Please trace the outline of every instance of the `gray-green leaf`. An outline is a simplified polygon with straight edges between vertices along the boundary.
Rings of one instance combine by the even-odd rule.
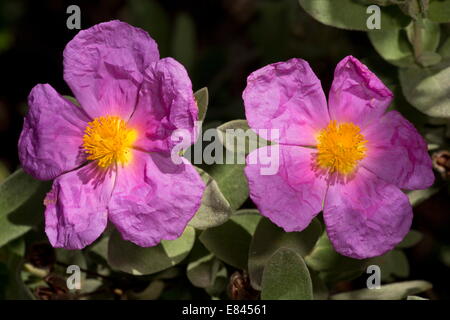
[[[288,248],[303,256],[305,256],[310,253],[322,232],[322,228],[319,222],[315,218],[306,229],[300,232],[285,232],[265,218],[262,218],[258,225],[250,246],[249,257],[249,274],[252,285],[255,289],[260,290],[263,271],[272,255],[280,248]]]
[[[406,298],[408,296],[417,294],[428,290],[432,288],[432,284],[428,282],[420,280],[414,281],[407,281],[384,285],[377,289],[363,289],[347,292],[341,293],[331,296],[331,299],[336,300],[398,300]]]
[[[207,87],[203,87],[194,93],[194,95],[198,109],[198,120],[203,122],[206,116],[208,106],[209,102],[209,94],[208,89]]]
[[[231,215],[233,211],[229,203],[220,190],[216,181],[204,171],[198,167],[197,170],[202,178],[206,186],[206,188],[203,194],[201,206],[193,218],[189,223],[190,226],[202,230],[220,225],[227,221]]]
[[[24,234],[30,230],[32,226],[36,225],[42,221],[44,208],[43,203],[45,195],[49,190],[50,186],[48,182],[39,181],[28,175],[23,170],[19,169],[6,179],[0,186],[0,247],[12,240]]]
[[[241,207],[248,197],[249,191],[247,181],[244,172],[245,164],[215,164],[206,169],[210,175],[217,183],[222,193],[230,204],[233,210],[236,210]]]
[[[410,231],[405,237],[397,246],[397,248],[409,248],[414,246],[420,242],[422,240],[423,236],[419,231],[414,230],[410,230]]]
[[[263,274],[262,281],[262,285],[261,300],[313,300],[313,291],[311,278],[307,267],[301,256],[291,249],[285,248],[280,248],[269,260]]]
[[[195,240],[195,230],[188,225],[181,237],[175,240],[164,240],[157,246],[146,248],[140,247],[128,241],[123,240],[118,232],[114,231],[110,237],[108,249],[108,263],[114,269],[135,275],[139,275],[152,274],[169,268],[181,262],[188,255],[192,248]]]
[[[312,16],[321,23],[338,28],[363,31],[368,31],[367,24],[367,20],[371,14],[366,13],[367,5],[351,0],[299,0],[300,4],[306,12]],[[402,14],[399,8],[395,6],[388,7],[384,7],[380,12],[381,16],[381,30],[391,30],[406,26],[409,20],[404,14]]]
[[[304,258],[309,267],[318,272],[323,280],[328,283],[334,283],[341,280],[350,280],[357,277],[363,273],[367,263],[367,260],[359,260],[346,257],[341,255],[335,251],[325,231],[319,239],[311,253]]]
[[[217,227],[208,229],[202,232],[199,238],[202,243],[206,248],[220,259],[226,263],[240,269],[245,270],[247,269],[249,248],[252,236],[261,217],[261,216],[253,214],[241,214],[237,212],[225,223]]]
[[[428,10],[428,18],[433,21],[436,22],[441,23],[445,23],[450,22],[450,0],[436,0],[434,1],[430,1],[429,7]]]
[[[450,117],[450,82],[447,80],[450,79],[450,61],[444,61],[436,65],[426,68],[421,68],[415,67],[400,69],[399,74],[400,81],[404,95],[408,102],[422,112],[432,117],[440,117],[445,118]]]

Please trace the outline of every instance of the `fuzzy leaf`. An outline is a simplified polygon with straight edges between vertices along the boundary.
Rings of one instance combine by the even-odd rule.
[[[362,260],[352,259],[341,255],[335,251],[325,232],[324,232],[319,239],[311,253],[304,258],[309,267],[318,272],[323,280],[328,283],[334,283],[341,280],[350,280],[357,277],[363,273],[367,262],[366,260]]]
[[[220,190],[216,181],[204,171],[201,169],[197,168],[197,170],[201,176],[206,186],[206,188],[203,194],[201,206],[194,217],[189,223],[190,226],[202,230],[220,225],[227,221],[231,215],[233,211],[229,203]]]
[[[414,281],[407,281],[384,285],[379,289],[363,289],[347,292],[341,293],[331,296],[331,299],[336,300],[398,300],[406,298],[408,296],[417,294],[428,290],[432,288],[431,283],[425,281],[418,280]]]
[[[352,0],[299,0],[300,4],[306,12],[312,16],[321,23],[338,28],[363,31],[368,31],[367,24],[367,19],[371,16],[366,12],[368,5]],[[403,15],[398,7],[394,6],[390,6],[380,10],[381,20],[381,29],[386,31],[399,28],[404,26],[408,23],[409,19]]]
[[[225,223],[217,227],[208,229],[202,232],[199,238],[204,246],[221,260],[230,265],[243,270],[247,269],[249,247],[251,242],[252,236],[261,217],[258,215],[246,213],[241,214],[237,212]]]
[[[431,117],[438,117],[445,118],[450,117],[450,82],[447,80],[450,79],[450,61],[444,61],[431,67],[425,68],[412,67],[399,70],[399,77],[403,93],[408,102],[420,111]]]
[[[430,1],[428,11],[428,18],[433,21],[435,22],[442,23],[446,23],[450,22],[450,0],[433,0],[435,1]]]
[[[206,116],[206,115],[209,102],[209,94],[208,89],[207,87],[203,87],[194,93],[194,96],[197,104],[198,110],[198,120],[203,122]]]
[[[45,195],[50,190],[50,183],[39,181],[28,175],[23,170],[19,169],[6,179],[0,186],[0,247],[12,240],[24,234],[30,230],[32,226],[39,224],[42,220],[44,207],[43,202]]]
[[[402,29],[395,29],[387,31],[377,30],[368,32],[368,36],[371,42],[375,49],[382,58],[394,65],[401,67],[406,67],[414,64],[414,60],[412,48],[408,40],[406,35],[406,31]]]
[[[249,257],[249,274],[252,285],[255,289],[260,290],[263,271],[272,255],[280,248],[288,248],[305,257],[313,248],[322,232],[322,228],[319,222],[314,219],[308,227],[301,232],[293,232],[287,233],[272,223],[268,219],[264,218],[259,222],[250,246]]]
[[[291,249],[284,248],[280,248],[269,260],[263,274],[262,281],[262,285],[261,300],[313,300],[313,291],[311,278],[307,267],[301,256]]]
[[[244,172],[245,164],[216,164],[206,169],[210,175],[217,183],[222,193],[230,204],[232,209],[236,210],[241,207],[243,203],[247,200],[249,193],[247,181]]]
[[[420,242],[422,240],[423,236],[419,231],[414,230],[410,230],[410,231],[405,237],[397,246],[397,248],[409,248],[414,246]]]
[[[181,237],[175,240],[164,240],[158,245],[154,247],[143,248],[122,239],[118,231],[114,231],[110,237],[108,248],[108,263],[114,269],[135,275],[139,275],[152,274],[169,268],[181,262],[188,255],[192,248],[195,240],[195,231],[192,227],[188,226],[185,230]]]

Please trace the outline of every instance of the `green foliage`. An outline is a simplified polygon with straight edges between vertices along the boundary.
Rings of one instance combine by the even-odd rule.
[[[427,19],[422,19],[420,22],[421,26],[420,26],[421,46],[423,51],[427,51],[434,52],[438,47],[440,39],[440,25]],[[408,39],[410,43],[414,43],[414,23],[410,23],[406,28],[407,34]]]
[[[34,298],[29,289],[25,284],[22,278],[21,274],[24,258],[23,256],[24,252],[24,243],[23,239],[17,239],[0,249],[0,281],[0,298],[11,300],[32,300]]]
[[[152,274],[169,268],[179,263],[187,257],[193,246],[195,239],[195,230],[188,226],[185,230],[181,237],[175,240],[163,240],[158,246],[146,248],[140,247],[128,241],[124,241],[118,232],[114,231],[110,238],[108,248],[108,263],[114,269],[134,275],[141,275]]]
[[[230,265],[243,270],[247,270],[248,258],[248,254],[251,240],[257,225],[261,217],[253,212],[241,212],[237,211],[230,219],[230,220],[220,226],[208,229],[202,232],[199,238],[203,245],[211,252],[221,260]]]
[[[66,96],[62,96],[77,106],[80,106],[79,102],[72,96],[64,95]]]
[[[133,300],[155,300],[159,298],[163,292],[163,291],[165,287],[165,282],[161,280],[154,280],[150,282],[150,284],[143,290],[138,292],[132,291],[127,292],[127,298]]]
[[[228,274],[227,270],[221,261],[215,258],[213,254],[209,254],[194,261],[188,264],[187,269],[187,276],[189,280],[194,286],[205,289],[211,296],[217,296],[224,290],[226,285],[228,281]]]
[[[38,224],[42,221],[43,213],[43,199],[50,188],[48,183],[39,181],[26,174],[23,170],[19,169],[5,180],[0,186],[0,247],[12,240],[23,235],[27,232],[34,226]]]
[[[450,22],[450,0],[432,0],[429,4],[428,15],[429,19],[435,22],[442,23],[446,23]]]
[[[280,248],[288,248],[300,255],[304,257],[310,253],[322,232],[321,224],[315,219],[307,228],[301,232],[293,232],[287,233],[272,223],[267,218],[262,218],[257,227],[250,245],[248,269],[252,285],[255,289],[260,290],[263,272],[271,256]]]
[[[392,250],[382,256],[372,259],[370,263],[372,265],[379,265],[381,272],[381,280],[384,282],[391,282],[398,278],[407,278],[409,275],[409,264],[406,256],[404,252],[400,250]]]
[[[446,58],[450,58],[450,37],[446,39],[446,40],[441,46],[438,51],[438,52],[444,59]]]
[[[368,33],[369,38],[376,51],[388,62],[399,67],[409,67],[414,65],[415,59],[414,45],[420,46],[421,56],[418,58],[420,63],[429,66],[440,62],[440,56],[436,59],[432,60],[430,59],[437,48],[439,44],[440,36],[440,25],[426,19],[421,20],[420,37],[420,44],[414,44],[415,30],[414,23],[410,23],[406,28],[398,28],[390,30],[373,30]]]
[[[409,66],[414,63],[414,60],[412,48],[406,36],[406,31],[403,29],[392,29],[394,30],[384,31],[380,30],[372,31],[368,33],[369,38],[376,51],[387,61],[392,64],[400,67],[404,67]]]
[[[422,240],[423,236],[421,233],[415,230],[411,230],[405,237],[402,241],[402,242],[397,245],[397,248],[409,248],[414,246],[417,244]]]
[[[290,249],[286,248],[279,248],[270,258],[264,271],[262,278],[262,289],[261,296],[262,300],[313,300],[313,291],[311,278],[307,267],[301,255]]]
[[[204,171],[198,168],[197,168],[206,186],[206,188],[203,194],[202,202],[201,206],[194,217],[189,223],[189,225],[197,229],[203,230],[208,228],[217,226],[226,222],[231,215],[233,211],[229,203],[220,190],[216,181]]]
[[[347,292],[341,293],[331,296],[331,299],[338,300],[398,300],[403,299],[409,296],[424,292],[432,288],[432,286],[429,282],[423,281],[406,281],[390,284],[384,285],[379,289],[363,289]]]
[[[310,268],[318,272],[321,278],[328,283],[334,283],[343,280],[350,280],[355,278],[362,274],[365,269],[367,262],[366,260],[359,260],[346,257],[341,255],[335,251],[325,232],[324,232],[319,239],[311,253],[305,257],[305,261]]]
[[[248,184],[244,172],[245,164],[216,164],[206,169],[206,170],[210,175],[217,183],[222,193],[230,204],[232,209],[235,210],[239,209],[242,205],[247,199],[249,194]]]
[[[410,296],[407,296],[407,299],[405,300],[428,300],[428,299],[417,296],[413,296],[414,295]]]
[[[425,68],[413,67],[399,69],[399,77],[403,93],[408,102],[422,112],[429,116],[445,118],[450,117],[450,83],[448,80],[450,77],[450,61],[446,60],[436,65]]]
[[[368,31],[366,23],[369,16],[366,11],[368,5],[354,0],[342,0],[338,1],[332,0],[298,0],[304,10],[317,20],[324,24],[338,28],[363,31]],[[398,7],[394,6],[384,7],[380,12],[381,14],[381,29],[385,31],[399,29],[397,28],[407,26],[409,19],[403,15]]]
[[[200,121],[204,121],[206,114],[209,102],[209,95],[208,88],[204,87],[195,92],[194,94],[198,109],[198,120]]]

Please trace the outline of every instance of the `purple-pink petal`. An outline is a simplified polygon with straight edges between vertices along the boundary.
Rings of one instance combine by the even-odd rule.
[[[245,172],[249,185],[251,198],[262,214],[268,218],[274,223],[288,232],[295,231],[300,231],[307,227],[311,221],[322,209],[322,204],[326,193],[327,183],[323,175],[314,168],[314,156],[315,150],[296,146],[280,145],[276,147],[269,146],[254,150],[247,158],[247,164]],[[261,170],[264,166],[264,155],[274,156],[278,154],[279,146],[279,170],[273,174],[264,175]]]
[[[48,193],[44,202],[46,206],[45,215],[45,230],[52,246],[68,249],[81,249],[95,241],[105,229],[108,219],[107,205],[113,188],[115,175],[113,171],[102,171],[97,167],[95,163],[91,163],[79,169],[62,175],[54,180],[52,190]]]
[[[205,186],[201,178],[193,166],[184,159],[181,164],[175,164],[170,157],[159,153],[146,153],[135,150],[132,162],[126,168],[119,167],[114,190],[109,204],[110,220],[116,227],[124,239],[143,247],[155,246],[162,240],[172,240],[180,237],[187,224],[192,218],[200,206],[202,196]]]
[[[405,236],[410,228],[413,216],[411,206],[406,195],[397,187],[388,183],[361,167],[353,178],[345,183],[336,182],[328,187],[324,208],[324,218],[329,239],[338,253],[352,258],[361,259],[379,256],[394,248]]]
[[[339,122],[352,122],[362,128],[369,123],[381,117],[391,102],[393,95],[389,89],[383,84],[381,80],[356,58],[349,56],[341,60],[337,66],[334,74],[334,78],[329,96],[329,110],[330,118]]]
[[[88,29],[80,31],[67,45],[64,51],[64,78],[77,99],[88,114],[93,118],[106,115],[115,115],[127,120],[132,113],[137,102],[137,98],[144,71],[152,62],[159,60],[159,54],[156,42],[143,30],[120,21],[116,20],[98,24]]]
[[[67,99],[58,94],[49,84],[38,84],[32,90],[28,98],[29,111],[24,120],[23,130],[22,130],[18,145],[20,161],[24,170],[37,179],[46,180],[54,179],[61,174],[78,166],[86,160],[80,147],[82,143],[83,132],[89,120],[88,116],[82,110]]]
[[[157,62],[153,63],[150,67],[146,69],[143,83],[139,95],[139,100],[134,113],[129,122],[129,126],[137,129],[139,139],[135,142],[135,146],[147,151],[156,151],[169,152],[172,148],[179,140],[171,136],[175,130],[182,129],[186,135],[185,139],[192,141],[188,145],[194,143],[195,129],[195,122],[198,116],[198,109],[195,100],[191,82],[186,70],[182,65],[172,58],[164,58]]]
[[[426,142],[420,135],[412,124],[396,111],[391,111],[378,120],[374,121],[371,125],[362,131],[362,133],[367,141],[367,155],[361,164],[382,179],[403,189],[424,189],[430,187],[434,181],[434,174],[432,168],[432,162],[429,156]]]
[[[252,73],[247,80],[247,86],[243,94],[247,121],[252,129],[279,129],[279,138],[259,132],[263,138],[285,144],[292,145],[316,145],[315,134],[328,124],[329,120],[326,101],[320,82],[306,61],[299,59],[292,59],[285,62],[275,63],[264,67]]]

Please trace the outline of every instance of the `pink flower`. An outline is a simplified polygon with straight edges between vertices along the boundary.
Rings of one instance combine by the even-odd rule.
[[[393,97],[389,89],[364,65],[355,58],[350,56],[342,60],[337,66],[328,101],[328,105],[319,81],[305,60],[295,59],[269,65],[251,74],[243,94],[248,122],[252,129],[279,129],[279,171],[274,175],[260,175],[262,164],[258,162],[258,149],[248,156],[245,172],[249,182],[251,197],[263,215],[288,232],[303,230],[318,213],[322,210],[328,235],[335,249],[341,254],[359,259],[381,255],[390,250],[403,239],[410,228],[412,220],[412,209],[407,197],[400,189],[420,189],[430,187],[434,181],[431,160],[427,152],[427,145],[412,124],[395,111],[385,112]]]
[[[171,133],[178,128],[193,132],[198,111],[193,95],[191,82],[184,67],[171,58],[160,59],[157,44],[146,32],[117,20],[99,24],[80,32],[69,42],[64,51],[64,78],[81,106],[78,106],[59,94],[48,84],[38,84],[31,91],[28,101],[30,109],[25,119],[19,142],[19,157],[25,171],[38,179],[45,180],[55,179],[53,185],[44,202],[46,206],[45,216],[46,232],[52,246],[70,249],[80,249],[92,243],[104,230],[108,221],[112,222],[120,232],[123,238],[141,246],[154,246],[164,239],[174,239],[179,237],[199,207],[204,188],[204,184],[193,166],[185,160],[178,166],[171,161],[170,152],[175,143],[171,139]]]

